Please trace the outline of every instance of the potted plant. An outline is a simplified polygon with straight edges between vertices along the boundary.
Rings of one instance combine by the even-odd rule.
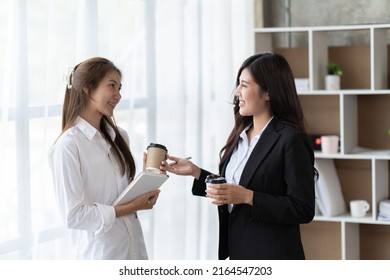
[[[339,90],[340,88],[340,77],[343,73],[342,69],[340,65],[333,62],[329,62],[327,65],[327,74],[325,80],[325,89],[328,90]]]

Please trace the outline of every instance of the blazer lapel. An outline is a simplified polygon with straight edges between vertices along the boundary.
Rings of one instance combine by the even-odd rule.
[[[260,164],[273,146],[277,141],[281,135],[277,132],[285,126],[274,119],[273,119],[267,127],[263,132],[261,136],[253,150],[243,170],[240,180],[240,185],[247,186],[250,180]]]

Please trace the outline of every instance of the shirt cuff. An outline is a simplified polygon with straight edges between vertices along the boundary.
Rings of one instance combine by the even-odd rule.
[[[101,227],[95,232],[95,236],[100,235],[105,233],[112,228],[116,218],[115,210],[113,206],[106,205],[97,203],[95,203],[100,212],[101,220]]]

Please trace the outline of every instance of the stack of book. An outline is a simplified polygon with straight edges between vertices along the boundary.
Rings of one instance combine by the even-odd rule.
[[[378,220],[386,221],[390,221],[390,199],[385,199],[387,200],[384,200],[379,203],[379,207]]]

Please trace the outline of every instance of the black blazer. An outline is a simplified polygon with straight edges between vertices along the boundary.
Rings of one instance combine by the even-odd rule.
[[[219,259],[280,259],[284,260],[291,259],[305,259],[300,233],[300,224],[312,221],[315,212],[314,169],[314,154],[308,136],[290,125],[279,122],[274,117],[263,132],[244,168],[239,184],[254,191],[253,206],[245,204],[235,205],[229,214],[227,205],[218,206],[219,218]],[[192,191],[194,195],[205,196],[206,185],[204,181],[209,172],[202,169],[199,180],[194,180]],[[224,176],[227,163],[220,169],[220,174]]]

